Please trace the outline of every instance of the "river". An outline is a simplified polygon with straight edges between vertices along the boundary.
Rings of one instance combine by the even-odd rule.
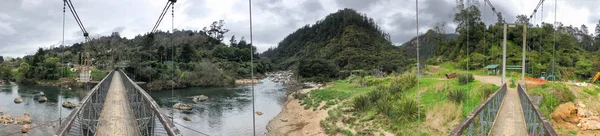
[[[174,121],[192,129],[211,135],[252,135],[252,116],[255,115],[252,111],[252,97],[251,86],[237,86],[239,87],[217,88],[207,88],[197,87],[173,90],[173,97],[170,90],[158,92],[151,92],[149,93],[157,102],[165,113],[169,116],[173,113],[174,117]],[[0,111],[12,116],[13,118],[27,113],[31,115],[34,126],[57,120],[62,115],[63,118],[68,116],[72,110],[60,107],[59,101],[69,101],[77,103],[87,93],[86,89],[74,90],[63,90],[61,95],[60,88],[29,85],[21,85],[14,84],[0,86]],[[256,134],[259,135],[266,133],[266,126],[270,120],[279,114],[285,102],[286,97],[285,86],[271,81],[269,78],[260,80],[263,82],[254,86],[255,94],[255,109],[264,113],[261,115],[256,115]],[[0,135],[20,134],[20,126],[14,125],[4,126],[0,123]],[[35,136],[38,135],[47,135],[53,133],[56,128],[52,127],[43,127],[30,130],[27,134]],[[171,106],[177,102],[193,105],[193,109],[189,111],[172,110]],[[33,100],[32,96],[40,92],[44,91],[49,101],[41,103]],[[184,136],[191,136],[200,135],[196,132],[179,125],[176,125]],[[207,101],[194,103],[187,97],[202,95],[210,97]],[[19,96],[23,98],[23,103],[15,104],[12,100]],[[184,121],[182,117],[186,114],[192,121]]]

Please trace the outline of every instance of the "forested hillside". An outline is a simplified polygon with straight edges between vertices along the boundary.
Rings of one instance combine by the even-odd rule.
[[[83,64],[88,59],[94,68],[93,74],[97,71],[107,71],[117,67],[122,67],[134,80],[148,82],[151,90],[161,90],[173,84],[177,87],[196,86],[225,86],[234,84],[234,79],[250,77],[250,48],[256,49],[242,37],[238,42],[235,37],[231,37],[229,45],[223,43],[223,35],[230,30],[224,29],[224,21],[215,21],[211,26],[200,31],[184,30],[175,30],[173,34],[161,31],[137,36],[129,39],[121,36],[116,32],[109,36],[94,38],[90,41],[85,43],[77,43],[71,46],[63,46],[46,49],[39,49],[36,54],[15,59],[10,62],[14,73],[12,78],[18,81],[33,80],[56,80],[60,77],[67,77],[60,73],[58,69],[65,69],[64,73],[70,73],[69,77],[75,77],[74,73],[66,71],[73,66],[60,65],[69,63],[74,64]],[[263,73],[271,69],[271,65],[260,61],[255,61],[255,72]],[[94,78],[99,81],[102,76]],[[259,54],[253,53],[257,59]],[[171,82],[170,79],[175,79],[175,83]],[[175,68],[171,67],[174,62]]]
[[[261,56],[270,59],[273,64],[278,64],[277,69],[286,69],[307,68],[305,69],[298,69],[302,77],[335,77],[336,71],[368,70],[379,69],[386,72],[399,71],[403,71],[407,65],[411,64],[397,48],[391,44],[389,35],[381,30],[374,21],[374,20],[351,9],[343,9],[329,15],[312,25],[307,25],[297,30],[283,39],[276,48],[271,48],[264,52]],[[333,69],[332,73],[313,74],[309,69]]]
[[[552,73],[553,58],[555,62],[555,72],[559,78],[567,80],[587,80],[596,72],[600,72],[600,41],[600,20],[593,33],[589,32],[587,26],[583,25],[581,27],[565,26],[560,22],[556,27],[552,24],[546,23],[534,25],[529,21],[525,15],[518,15],[515,23],[528,24],[526,36],[527,60],[526,60],[528,76],[537,77],[541,76],[542,72]],[[427,62],[430,64],[437,64],[441,62],[458,62],[461,68],[466,69],[469,61],[469,69],[480,69],[490,64],[500,64],[502,57],[502,43],[503,31],[501,23],[491,24],[486,26],[481,19],[480,10],[475,6],[467,6],[459,4],[457,8],[461,10],[455,14],[454,21],[458,26],[455,33],[458,35],[447,40],[441,40],[443,35],[440,30],[439,26],[428,31],[420,37],[421,41],[421,48],[420,52],[425,59],[431,57]],[[507,42],[507,65],[521,65],[523,27],[508,28]],[[403,45],[405,50],[415,50],[412,40]]]

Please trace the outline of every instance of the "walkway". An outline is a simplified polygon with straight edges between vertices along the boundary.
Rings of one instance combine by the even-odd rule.
[[[104,106],[101,112],[95,136],[129,136],[140,135],[137,126],[138,126],[131,107],[130,107],[127,95],[120,73],[116,72],[114,75],[107,94],[105,100]]]
[[[523,136],[527,135],[527,132],[520,101],[517,89],[508,87],[502,104],[493,127],[492,128],[491,135],[498,136]]]
[[[503,102],[501,106],[493,127],[492,126],[491,135],[498,136],[517,136],[515,135],[522,136],[527,135],[526,127],[524,119],[518,92],[516,88],[512,88],[508,87]],[[485,83],[491,83],[500,86],[501,84],[501,78],[497,76],[479,76],[475,75],[474,78],[479,81]]]

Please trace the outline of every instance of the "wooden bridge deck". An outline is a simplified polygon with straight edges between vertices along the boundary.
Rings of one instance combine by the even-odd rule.
[[[120,73],[117,72],[112,78],[113,78],[106,96],[104,106],[100,114],[97,130],[95,135],[100,136],[136,136],[140,134],[133,111],[129,103],[127,93],[122,80]]]

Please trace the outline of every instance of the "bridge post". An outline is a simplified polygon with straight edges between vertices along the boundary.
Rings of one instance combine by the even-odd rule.
[[[526,64],[525,58],[526,60],[526,40],[527,34],[526,36],[527,30],[527,25],[529,24],[523,24],[523,42],[522,53],[523,51],[522,56],[522,85],[526,85],[525,82],[525,74],[526,70],[525,72],[526,67],[525,62]]]
[[[503,29],[503,51],[502,68],[502,84],[505,84],[506,82],[506,52],[507,36],[507,25],[509,24],[505,23],[504,22]]]

